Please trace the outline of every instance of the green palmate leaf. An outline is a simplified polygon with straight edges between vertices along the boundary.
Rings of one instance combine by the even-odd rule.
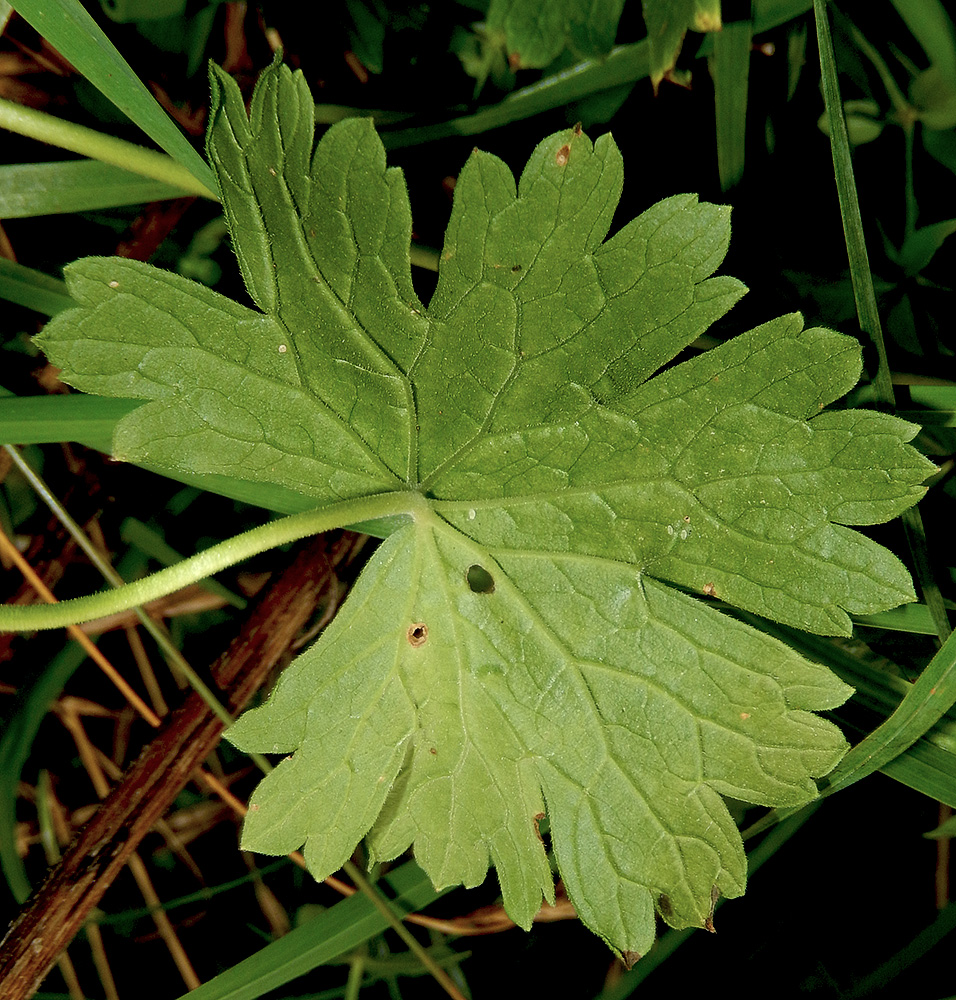
[[[550,136],[535,149],[517,185],[502,161],[476,151],[460,173],[435,296],[426,310],[415,295],[408,265],[410,214],[405,187],[368,122],[352,118],[331,128],[312,152],[311,98],[301,76],[275,66],[263,74],[247,117],[237,87],[217,70],[209,147],[244,278],[260,312],[239,306],[189,281],[134,262],[94,259],[67,268],[70,294],[82,305],[50,322],[41,342],[66,379],[83,390],[149,401],[120,420],[113,440],[116,455],[179,475],[222,475],[278,485],[313,501],[402,513],[320,641],[287,670],[267,704],[238,720],[229,737],[243,749],[291,754],[256,790],[244,831],[244,846],[273,854],[301,846],[318,879],[337,869],[366,834],[373,858],[394,858],[409,846],[437,886],[480,883],[493,862],[512,918],[527,927],[553,880],[537,824],[546,812],[558,868],[583,920],[622,953],[647,951],[657,910],[674,926],[704,926],[716,893],[734,897],[744,889],[746,861],[722,794],[773,806],[806,802],[846,749],[838,729],[812,713],[841,704],[851,689],[783,644],[708,607],[701,593],[814,632],[848,634],[848,613],[873,613],[913,599],[909,575],[893,555],[847,526],[886,521],[915,501],[931,465],[906,444],[916,428],[879,412],[823,410],[855,383],[861,367],[856,341],[786,316],[655,376],[744,293],[739,281],[715,276],[729,240],[728,211],[683,195],[663,201],[606,240],[623,182],[622,158],[608,135],[593,144],[576,129]]]

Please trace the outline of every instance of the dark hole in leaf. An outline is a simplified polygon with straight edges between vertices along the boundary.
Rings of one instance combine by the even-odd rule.
[[[408,627],[407,634],[407,639],[410,645],[414,647],[419,647],[425,643],[428,633],[427,625],[423,623],[416,623]]]
[[[486,594],[494,592],[495,587],[495,583],[493,578],[490,573],[481,566],[477,564],[473,564],[467,571],[466,577],[469,587],[473,592]]]

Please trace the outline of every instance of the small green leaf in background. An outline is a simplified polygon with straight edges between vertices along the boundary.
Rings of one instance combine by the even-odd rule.
[[[550,64],[568,48],[580,59],[606,55],[614,44],[617,27],[624,4],[623,0],[507,0],[491,0],[486,20],[486,31],[493,36],[504,37],[508,56],[514,68],[540,68]]]
[[[662,201],[606,239],[623,184],[623,159],[609,135],[592,142],[576,128],[539,142],[517,183],[500,159],[475,151],[459,176],[435,294],[426,310],[415,294],[409,269],[410,211],[405,187],[367,119],[341,121],[312,150],[312,98],[302,77],[274,64],[259,80],[248,116],[235,83],[215,70],[208,148],[246,286],[258,309],[245,308],[183,278],[131,261],[89,258],[67,268],[69,292],[81,305],[50,322],[39,341],[69,383],[91,393],[147,401],[116,424],[113,454],[179,476],[218,475],[278,486],[311,502],[402,513],[318,643],[287,669],[266,705],[243,716],[229,736],[242,749],[289,754],[254,794],[242,841],[247,849],[280,854],[303,845],[310,870],[320,880],[339,867],[366,834],[373,860],[395,858],[409,847],[437,887],[479,884],[495,864],[508,913],[525,928],[554,887],[538,824],[546,813],[558,870],[583,921],[624,956],[648,951],[658,912],[674,927],[706,925],[716,894],[735,897],[744,891],[747,861],[722,795],[780,807],[805,803],[846,749],[839,730],[813,713],[841,704],[851,689],[782,643],[713,609],[707,597],[819,634],[850,634],[849,614],[871,614],[914,599],[909,575],[894,555],[848,526],[885,522],[916,501],[932,465],[907,444],[917,428],[883,413],[825,408],[854,385],[861,371],[857,342],[786,315],[656,375],[741,297],[743,285],[715,272],[728,249],[729,211],[682,195]]]
[[[642,6],[651,46],[651,81],[655,89],[664,78],[673,71],[687,31],[708,32],[719,31],[722,25],[720,0],[642,0]]]

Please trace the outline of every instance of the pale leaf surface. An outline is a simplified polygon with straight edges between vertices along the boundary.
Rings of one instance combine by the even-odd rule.
[[[80,261],[66,272],[78,308],[53,319],[40,342],[71,384],[90,392],[151,401],[120,421],[113,446],[118,456],[178,475],[208,474],[272,484],[321,504],[401,494],[408,504],[321,639],[287,669],[266,704],[244,715],[228,734],[243,749],[289,755],[254,793],[242,841],[248,849],[280,854],[301,846],[317,879],[336,871],[366,835],[373,858],[392,859],[410,846],[437,886],[480,883],[494,864],[509,914],[524,927],[554,888],[541,832],[545,815],[560,873],[583,920],[620,952],[645,952],[653,939],[655,911],[675,926],[703,926],[716,892],[731,897],[744,890],[747,860],[722,795],[771,806],[804,803],[846,749],[840,731],[814,713],[839,705],[851,691],[824,668],[692,595],[706,596],[819,633],[849,634],[849,613],[872,613],[914,599],[909,576],[896,557],[851,528],[886,521],[916,501],[931,465],[907,444],[916,428],[879,412],[824,409],[854,385],[861,368],[856,341],[785,315],[691,360],[659,371],[735,303],[745,289],[734,278],[714,276],[728,246],[729,212],[684,194],[661,202],[608,237],[624,176],[614,141],[567,130],[539,143],[518,181],[495,156],[474,152],[460,174],[436,292],[427,310],[413,291],[408,261],[410,213],[402,175],[389,167],[370,122],[350,119],[328,130],[313,153],[310,97],[300,76],[274,65],[258,84],[248,118],[234,83],[217,71],[209,146],[253,310],[144,264],[102,259]]]

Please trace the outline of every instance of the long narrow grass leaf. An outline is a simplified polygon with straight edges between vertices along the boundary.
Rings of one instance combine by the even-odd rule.
[[[48,163],[15,164],[0,167],[0,217],[10,219],[95,210],[180,197],[188,193],[178,186],[151,179],[114,165],[94,160],[80,160]]]
[[[937,635],[937,629],[931,613],[925,604],[915,603],[884,612],[877,613],[872,615],[854,616],[854,623],[895,631],[909,632],[914,634]]]
[[[210,192],[217,189],[209,168],[78,0],[14,0],[12,7],[65,57],[96,87],[177,162],[187,169],[200,184]]]
[[[188,193],[217,200],[214,182],[212,188],[198,180],[191,171],[171,157],[106,134],[0,98],[0,126],[14,132],[142,175],[176,187],[178,194]]]
[[[883,774],[931,799],[956,808],[956,754],[943,749],[925,738],[921,738],[904,752],[880,769]]]
[[[307,922],[183,997],[189,1000],[252,1000],[332,960],[386,929],[387,921],[365,896],[356,894],[337,904],[320,916]],[[390,905],[399,912],[410,913],[423,908],[444,893],[435,890],[429,878],[412,862],[408,862],[382,880],[378,885],[394,895]]]
[[[140,400],[109,399],[101,397],[73,395],[72,396],[8,397],[0,399],[0,444],[41,444],[68,441],[75,442],[106,452],[110,451],[114,426],[120,419],[142,404]]]
[[[752,24],[748,21],[724,23],[723,30],[717,33],[714,40],[714,54],[710,61],[710,68],[714,83],[717,156],[721,190],[726,192],[740,181],[744,173],[746,142],[746,122],[750,58],[753,33]]]
[[[827,795],[850,785],[885,766],[931,729],[956,702],[956,635],[950,635],[890,718],[852,749],[821,784]]]
[[[67,291],[65,283],[46,274],[0,257],[0,298],[35,310],[46,315],[52,316],[76,304]]]
[[[861,329],[873,341],[879,361],[874,383],[880,401],[891,409],[895,400],[866,246],[852,163],[851,153],[837,75],[835,57],[826,9],[826,0],[814,0],[814,6],[824,97],[831,141],[831,150],[855,302]]]
[[[893,385],[869,263],[854,175],[850,147],[839,87],[835,57],[826,9],[826,0],[814,0],[814,8],[824,96],[829,125],[832,157],[857,312],[861,329],[872,341],[878,357],[878,367],[874,379],[874,387],[880,402],[888,409],[895,409]],[[951,631],[947,614],[928,559],[925,535],[921,517],[916,508],[904,512],[902,516],[916,575],[942,641]]]

